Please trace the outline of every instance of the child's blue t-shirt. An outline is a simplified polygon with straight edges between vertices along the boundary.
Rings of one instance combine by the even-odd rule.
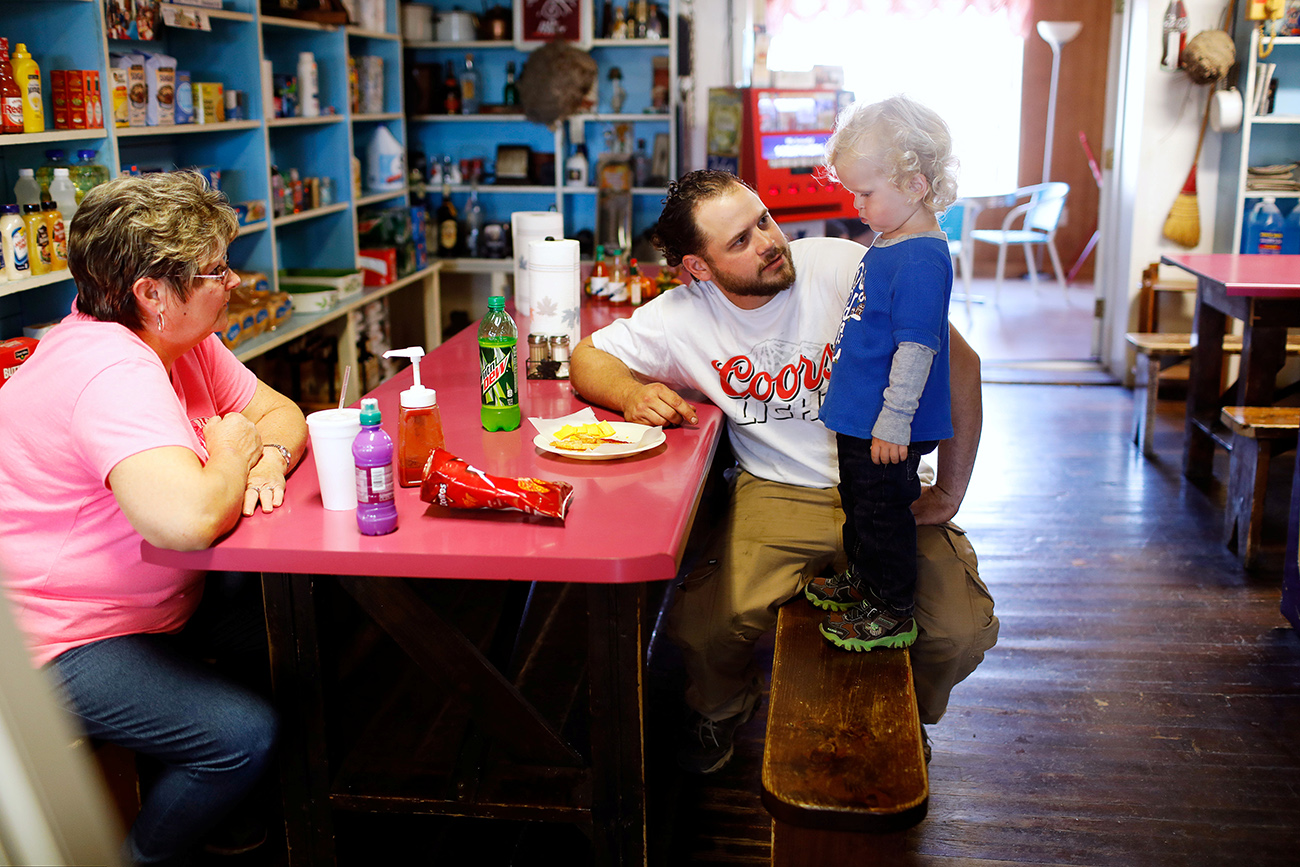
[[[885,241],[877,240],[860,263],[835,342],[831,380],[820,415],[828,429],[863,439],[872,439],[872,429],[882,409],[894,352],[901,342],[919,343],[936,351],[911,427],[911,442],[936,441],[951,438],[948,311],[953,281],[952,263],[946,238],[942,232],[928,232]]]

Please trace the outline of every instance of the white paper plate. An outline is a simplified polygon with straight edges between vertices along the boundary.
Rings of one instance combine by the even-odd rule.
[[[538,434],[534,439],[534,445],[543,451],[563,457],[581,460],[608,460],[622,458],[650,450],[665,442],[666,437],[662,429],[654,429],[644,425],[625,422],[609,422],[615,431],[615,436],[635,441],[631,443],[604,443],[591,450],[585,451],[570,451],[551,446],[554,435]]]

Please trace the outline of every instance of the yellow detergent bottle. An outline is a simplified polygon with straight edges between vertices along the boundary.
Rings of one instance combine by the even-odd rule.
[[[19,87],[23,104],[23,121],[25,133],[41,132],[45,131],[45,126],[41,85],[41,76],[39,66],[27,50],[24,43],[19,43],[12,54],[11,63],[14,78]]]

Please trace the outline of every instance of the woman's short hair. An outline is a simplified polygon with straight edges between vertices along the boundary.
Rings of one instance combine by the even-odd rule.
[[[663,253],[668,266],[677,267],[685,255],[703,255],[707,244],[704,233],[695,220],[694,214],[698,203],[724,195],[735,187],[749,187],[744,182],[730,173],[714,170],[696,170],[669,184],[662,212],[653,232],[652,242]]]
[[[238,232],[238,219],[223,194],[211,188],[203,176],[189,170],[116,178],[87,192],[70,225],[68,243],[68,265],[78,290],[77,307],[83,313],[99,320],[117,322],[138,332],[143,326],[132,288],[137,280],[146,277],[167,281],[182,304],[190,296],[194,275],[220,255]]]
[[[826,146],[825,172],[832,179],[838,181],[834,164],[855,158],[869,160],[900,190],[912,175],[920,173],[929,181],[929,189],[922,202],[933,213],[942,212],[957,199],[957,159],[952,153],[952,139],[948,126],[936,112],[905,96],[899,95],[874,104],[854,103],[840,113],[833,133]]]

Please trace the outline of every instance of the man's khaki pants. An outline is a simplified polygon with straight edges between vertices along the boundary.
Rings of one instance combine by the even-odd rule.
[[[843,569],[846,563],[842,545],[843,512],[837,488],[817,489],[763,480],[736,469],[728,511],[700,566],[685,577],[669,616],[667,633],[683,651],[688,678],[687,705],[710,719],[723,720],[748,709],[759,698],[759,671],[754,659],[754,644],[775,625],[781,604],[809,604],[801,592],[811,578],[828,569]],[[936,723],[946,710],[952,688],[974,670],[997,640],[998,623],[989,591],[978,575],[975,555],[962,530],[952,523],[941,526],[918,526],[918,572],[915,615],[920,633],[910,651],[921,722]]]

